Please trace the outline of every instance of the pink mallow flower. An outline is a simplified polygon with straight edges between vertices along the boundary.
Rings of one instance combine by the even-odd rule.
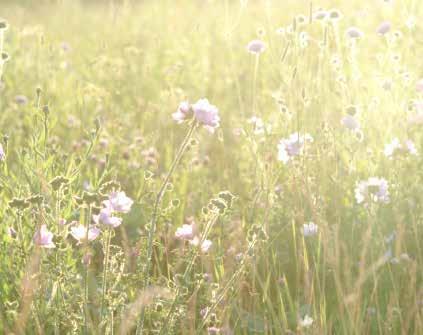
[[[103,201],[104,206],[112,211],[123,213],[127,213],[130,211],[133,204],[133,200],[130,198],[126,196],[125,192],[121,191],[122,192],[114,192],[110,193],[109,198],[108,200]]]
[[[172,114],[173,119],[179,124],[191,118],[193,113],[190,105],[188,101],[184,101],[180,103],[176,112]]]
[[[208,99],[199,99],[196,103],[192,105],[193,112],[196,120],[208,130],[209,132],[214,133],[215,129],[220,126],[220,121],[219,112],[217,107],[209,103]]]
[[[99,214],[97,215],[93,215],[93,221],[98,224],[102,223],[103,224],[110,227],[115,228],[122,224],[122,218],[117,217],[113,216],[112,210],[108,207],[104,207],[106,208],[101,209]]]
[[[385,178],[372,177],[367,180],[361,181],[356,185],[355,191],[355,197],[358,204],[372,202],[390,203],[388,202],[390,201],[388,187],[388,183]]]
[[[70,228],[71,234],[78,242],[78,244],[88,241],[92,241],[96,239],[98,237],[100,233],[100,229],[94,226],[90,225],[88,228],[88,232],[87,233],[87,228],[83,225],[81,223]]]
[[[301,155],[303,153],[306,142],[313,142],[313,138],[308,134],[301,135],[298,133],[293,133],[287,138],[281,140],[278,145],[278,160],[284,162],[282,163],[287,164],[293,157]]]
[[[47,229],[46,225],[41,225],[41,227],[36,232],[34,235],[33,240],[36,245],[40,247],[47,248],[55,248],[55,244],[53,242],[53,233],[47,230]]]

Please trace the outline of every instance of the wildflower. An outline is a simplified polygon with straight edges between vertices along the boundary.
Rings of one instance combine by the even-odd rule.
[[[14,100],[16,104],[21,105],[26,105],[28,102],[28,98],[26,96],[22,95],[19,95],[15,96]]]
[[[130,198],[126,196],[125,192],[121,191],[122,192],[114,192],[110,193],[108,200],[103,201],[104,206],[111,209],[113,211],[123,213],[127,213],[130,211],[133,204],[133,200]]]
[[[378,34],[383,35],[384,35],[390,31],[391,27],[391,26],[390,22],[387,21],[383,21],[378,27],[376,31]]]
[[[71,232],[71,235],[77,240],[79,244],[88,241],[92,241],[96,239],[99,235],[101,230],[96,227],[91,225],[90,225],[87,230],[87,227],[81,224],[79,224],[70,228]]]
[[[391,143],[390,143],[385,146],[384,153],[386,157],[392,158],[395,156],[408,153],[412,155],[417,155],[417,150],[414,144],[411,140],[407,140],[403,143],[400,142],[398,138],[394,138]]]
[[[347,36],[351,38],[356,39],[363,37],[363,32],[361,31],[356,27],[351,27],[347,29],[346,34]]]
[[[112,211],[110,207],[104,207],[106,208],[101,209],[99,214],[97,215],[93,215],[93,221],[98,224],[102,223],[113,228],[115,228],[122,224],[122,219],[118,217],[116,217],[112,215]]]
[[[300,326],[304,328],[308,328],[309,327],[313,324],[314,320],[308,315],[305,315],[303,319],[301,320],[300,321]]]
[[[353,115],[348,114],[341,119],[341,124],[350,130],[355,131],[360,129],[360,123],[355,119]]]
[[[179,124],[192,117],[192,111],[189,102],[185,101],[184,101],[180,103],[176,112],[172,114],[173,119]]]
[[[303,229],[302,229],[304,238],[305,237],[308,237],[316,235],[318,232],[318,226],[312,222],[307,223],[309,224],[303,224]]]
[[[367,180],[360,181],[357,185],[355,189],[355,197],[358,204],[371,201],[376,202],[388,203],[390,199],[389,200],[388,182],[384,178],[372,177]]]
[[[258,55],[263,52],[265,51],[266,46],[264,42],[260,40],[253,40],[249,42],[247,46],[247,49],[250,53]]]
[[[333,21],[331,22],[336,22],[340,20],[341,18],[342,20],[342,15],[340,11],[336,9],[332,9],[331,11],[330,9],[329,16],[329,20]]]
[[[36,232],[34,235],[33,240],[36,245],[40,247],[47,248],[55,248],[55,245],[52,240],[53,238],[53,234],[49,231],[47,229],[46,225],[41,225],[41,227]]]
[[[319,10],[315,12],[314,15],[313,14],[315,20],[323,21],[324,20],[328,17],[328,12],[324,10]]]
[[[208,327],[207,330],[208,334],[211,335],[217,335],[221,333],[220,329],[216,327]]]
[[[192,224],[183,224],[182,227],[178,227],[175,233],[175,237],[182,240],[189,240],[193,239],[194,235],[194,225]]]
[[[200,247],[202,252],[204,253],[208,252],[211,246],[212,246],[212,242],[209,240],[204,240],[201,244],[201,246]],[[190,239],[189,243],[194,246],[199,246],[200,244],[200,238],[197,236],[195,236],[191,241]]]
[[[279,160],[286,164],[290,160],[294,157],[302,154],[304,150],[305,142],[313,142],[313,138],[308,134],[301,135],[298,133],[293,133],[287,138],[281,140],[278,145],[278,160]]]
[[[196,103],[192,105],[193,112],[196,120],[206,128],[209,132],[214,133],[215,129],[219,127],[220,118],[218,114],[219,114],[217,107],[209,103],[208,99],[199,99]]]
[[[58,220],[58,224],[62,226],[66,225],[67,223],[66,219],[62,218],[61,218]]]

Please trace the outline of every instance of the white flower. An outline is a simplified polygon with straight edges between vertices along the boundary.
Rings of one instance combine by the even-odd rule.
[[[370,201],[377,202],[388,203],[390,199],[389,198],[388,183],[385,178],[372,177],[367,180],[361,181],[356,185],[355,191],[355,197],[358,204],[365,202],[372,202]]]
[[[310,327],[313,323],[314,321],[309,315],[305,315],[303,319],[301,320],[300,321],[300,326],[306,328]]]
[[[309,224],[303,224],[303,229],[302,229],[304,237],[308,237],[316,235],[318,232],[318,226],[312,222],[307,223]]]
[[[278,160],[286,164],[290,161],[293,157],[301,155],[303,153],[306,142],[313,142],[313,138],[308,134],[301,135],[298,133],[293,133],[287,138],[281,140],[278,145]]]
[[[254,133],[256,135],[261,135],[265,133],[265,126],[263,121],[261,118],[254,116],[247,120],[248,123],[253,125]]]

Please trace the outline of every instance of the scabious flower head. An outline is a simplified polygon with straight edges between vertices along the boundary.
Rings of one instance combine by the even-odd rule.
[[[308,237],[316,235],[318,232],[318,226],[312,222],[308,222],[310,223],[303,224],[302,232],[304,237]]]
[[[112,211],[123,213],[127,213],[130,211],[133,204],[133,200],[130,198],[126,196],[125,192],[121,191],[119,192],[114,192],[110,193],[108,200],[103,201],[104,206]]]
[[[256,39],[257,40],[253,40],[248,43],[247,48],[248,52],[258,55],[263,52],[265,51],[266,46],[264,42],[260,40]]]
[[[278,145],[278,160],[286,164],[290,161],[293,157],[301,155],[303,153],[306,142],[313,142],[311,135],[307,134],[302,135],[298,133],[293,133],[287,138],[281,140]]]
[[[178,227],[175,233],[175,237],[182,240],[189,240],[193,239],[194,235],[194,225],[192,224],[184,224],[180,227]]]
[[[96,239],[99,235],[101,230],[94,226],[90,225],[88,228],[88,233],[86,226],[83,225],[78,223],[78,224],[71,227],[70,230],[71,235],[79,242],[77,243],[82,243],[88,240],[88,241],[92,241]]]
[[[201,244],[200,248],[203,253],[207,253],[212,245],[212,243],[211,241],[206,239]],[[194,246],[199,246],[201,241],[199,237],[197,236],[195,236],[191,241],[190,239],[189,243]]]
[[[341,124],[350,130],[355,131],[360,129],[360,124],[353,115],[348,114],[341,119]]]
[[[367,180],[362,181],[358,182],[358,183],[355,189],[355,197],[358,204],[364,203],[375,202],[387,203],[390,201],[388,187],[388,183],[385,178],[372,177]]]
[[[192,107],[194,114],[195,119],[209,131],[209,132],[214,133],[215,129],[220,126],[220,121],[219,112],[216,106],[210,104],[208,100],[204,98],[197,101]]]
[[[356,27],[351,27],[347,29],[346,34],[347,36],[351,38],[356,39],[360,38],[364,36],[363,32]]]
[[[93,215],[93,221],[98,224],[102,223],[103,224],[110,227],[115,228],[122,224],[122,218],[117,217],[113,216],[113,213],[110,207],[106,207],[102,209],[101,209],[98,215]]]
[[[173,119],[179,124],[191,118],[193,114],[191,107],[191,106],[188,101],[184,101],[180,103],[176,112],[172,114]]]
[[[383,35],[384,35],[390,31],[391,27],[391,26],[390,22],[387,21],[383,21],[378,27],[376,31],[378,34]]]
[[[385,146],[384,153],[386,157],[393,158],[394,156],[405,155],[403,154],[417,155],[417,150],[412,140],[407,140],[403,143],[400,142],[398,138],[394,138],[391,143],[390,143]]]
[[[22,95],[16,95],[14,99],[15,103],[19,105],[26,105],[28,102],[28,98],[26,96]]]
[[[34,235],[33,240],[36,245],[40,247],[47,248],[55,248],[55,244],[53,242],[53,233],[47,230],[47,226],[43,224],[36,232]]]

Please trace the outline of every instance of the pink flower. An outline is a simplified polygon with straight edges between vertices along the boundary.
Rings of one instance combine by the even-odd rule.
[[[391,26],[390,22],[387,21],[383,21],[378,27],[376,31],[378,34],[383,35],[384,35],[390,31],[391,27]]]
[[[298,133],[293,133],[287,138],[281,140],[278,145],[278,160],[286,164],[292,159],[296,156],[302,155],[303,153],[306,142],[313,142],[312,136],[308,134],[301,135]]]
[[[55,248],[55,245],[52,240],[53,238],[53,234],[49,231],[47,229],[46,225],[42,225],[38,231],[34,234],[33,240],[36,245],[40,247],[47,248]]]
[[[132,206],[133,202],[133,200],[126,196],[125,192],[121,191],[123,192],[114,192],[110,193],[109,198],[108,200],[103,201],[104,206],[110,209],[110,210],[122,213],[128,213],[130,210]]]
[[[348,37],[353,38],[360,38],[364,35],[362,31],[361,31],[356,27],[351,27],[347,29],[346,34]]]
[[[71,228],[71,235],[79,242],[77,243],[82,243],[88,240],[88,241],[92,241],[96,239],[99,235],[100,234],[100,230],[96,227],[90,225],[88,228],[88,232],[87,233],[87,229],[83,224],[79,224],[72,227]]]
[[[201,99],[196,102],[192,107],[196,120],[206,128],[209,132],[214,133],[215,129],[220,126],[219,122],[220,122],[219,112],[216,106],[211,105],[207,99]]]
[[[247,46],[247,49],[250,53],[255,54],[257,55],[261,53],[265,50],[266,46],[264,42],[260,40],[253,40],[249,42]]]
[[[183,224],[182,227],[178,227],[175,233],[175,237],[182,240],[191,240],[194,236],[194,225],[192,224]]]
[[[189,102],[185,101],[184,101],[180,103],[176,112],[172,114],[173,119],[179,124],[192,117],[192,111]]]
[[[93,221],[98,224],[102,223],[113,228],[115,228],[122,224],[122,218],[112,216],[112,210],[108,207],[104,207],[106,208],[101,209],[99,214],[97,215],[93,215]]]

